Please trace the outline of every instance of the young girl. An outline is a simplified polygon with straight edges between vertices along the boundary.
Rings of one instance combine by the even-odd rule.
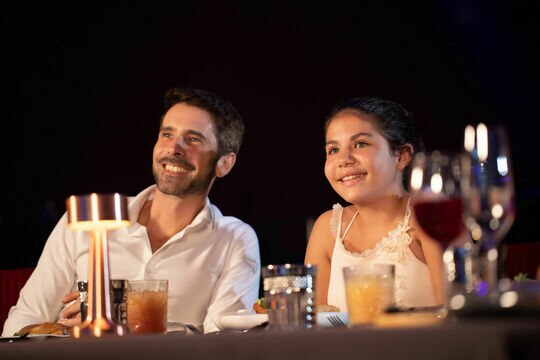
[[[419,141],[415,133],[410,115],[400,104],[377,98],[355,98],[342,103],[331,112],[325,124],[326,152],[325,175],[334,190],[351,205],[344,207],[338,204],[318,218],[311,233],[304,262],[318,265],[317,284],[317,305],[329,304],[337,307],[342,311],[347,311],[342,267],[363,263],[394,263],[396,268],[395,297],[397,307],[435,306],[443,303],[442,274],[442,257],[439,244],[422,232],[414,219],[410,197],[407,191],[408,173],[413,154],[419,148]]]

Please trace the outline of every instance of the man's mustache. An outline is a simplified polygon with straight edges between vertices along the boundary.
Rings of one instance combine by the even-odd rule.
[[[189,171],[193,171],[195,168],[195,166],[187,161],[179,157],[173,156],[169,157],[160,158],[158,162],[161,164],[165,162],[173,164],[183,168]]]

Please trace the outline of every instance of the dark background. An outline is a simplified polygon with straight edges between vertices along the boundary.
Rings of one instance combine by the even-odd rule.
[[[538,1],[496,1],[434,0],[430,1],[360,1],[350,2],[277,1],[180,1],[158,5],[148,2],[116,4],[19,4],[4,8],[0,16],[2,27],[2,153],[5,157],[2,174],[0,213],[1,268],[34,266],[50,231],[65,209],[64,200],[68,195],[95,192],[120,192],[132,196],[154,182],[151,173],[151,152],[156,138],[164,91],[173,86],[192,86],[214,91],[233,103],[244,117],[248,132],[233,173],[215,184],[210,198],[225,214],[234,215],[253,225],[260,238],[262,262],[302,262],[306,244],[306,223],[340,200],[324,179],[323,118],[336,102],[355,96],[372,95],[396,100],[412,111],[428,149],[459,149],[465,124],[503,122],[509,130],[515,170],[517,218],[506,242],[538,241],[535,230],[540,194],[536,125],[537,121],[540,5]]]

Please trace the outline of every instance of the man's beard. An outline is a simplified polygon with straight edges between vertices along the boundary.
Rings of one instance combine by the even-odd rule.
[[[171,157],[164,159],[160,159],[152,168],[153,175],[158,189],[167,195],[182,196],[198,194],[205,194],[208,192],[213,180],[215,176],[215,170],[218,160],[218,155],[216,154],[213,158],[209,160],[208,172],[198,174],[195,178],[191,179],[185,178],[181,180],[175,177],[164,175],[160,178],[159,172],[157,168],[161,166],[161,161],[165,160],[178,165],[186,169],[195,169],[193,165],[181,158]]]

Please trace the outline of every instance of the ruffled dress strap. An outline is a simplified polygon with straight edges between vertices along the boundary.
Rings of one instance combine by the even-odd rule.
[[[341,232],[341,227],[343,211],[343,207],[338,203],[337,203],[333,205],[332,215],[330,221],[330,230],[332,234],[336,239],[338,236]]]

